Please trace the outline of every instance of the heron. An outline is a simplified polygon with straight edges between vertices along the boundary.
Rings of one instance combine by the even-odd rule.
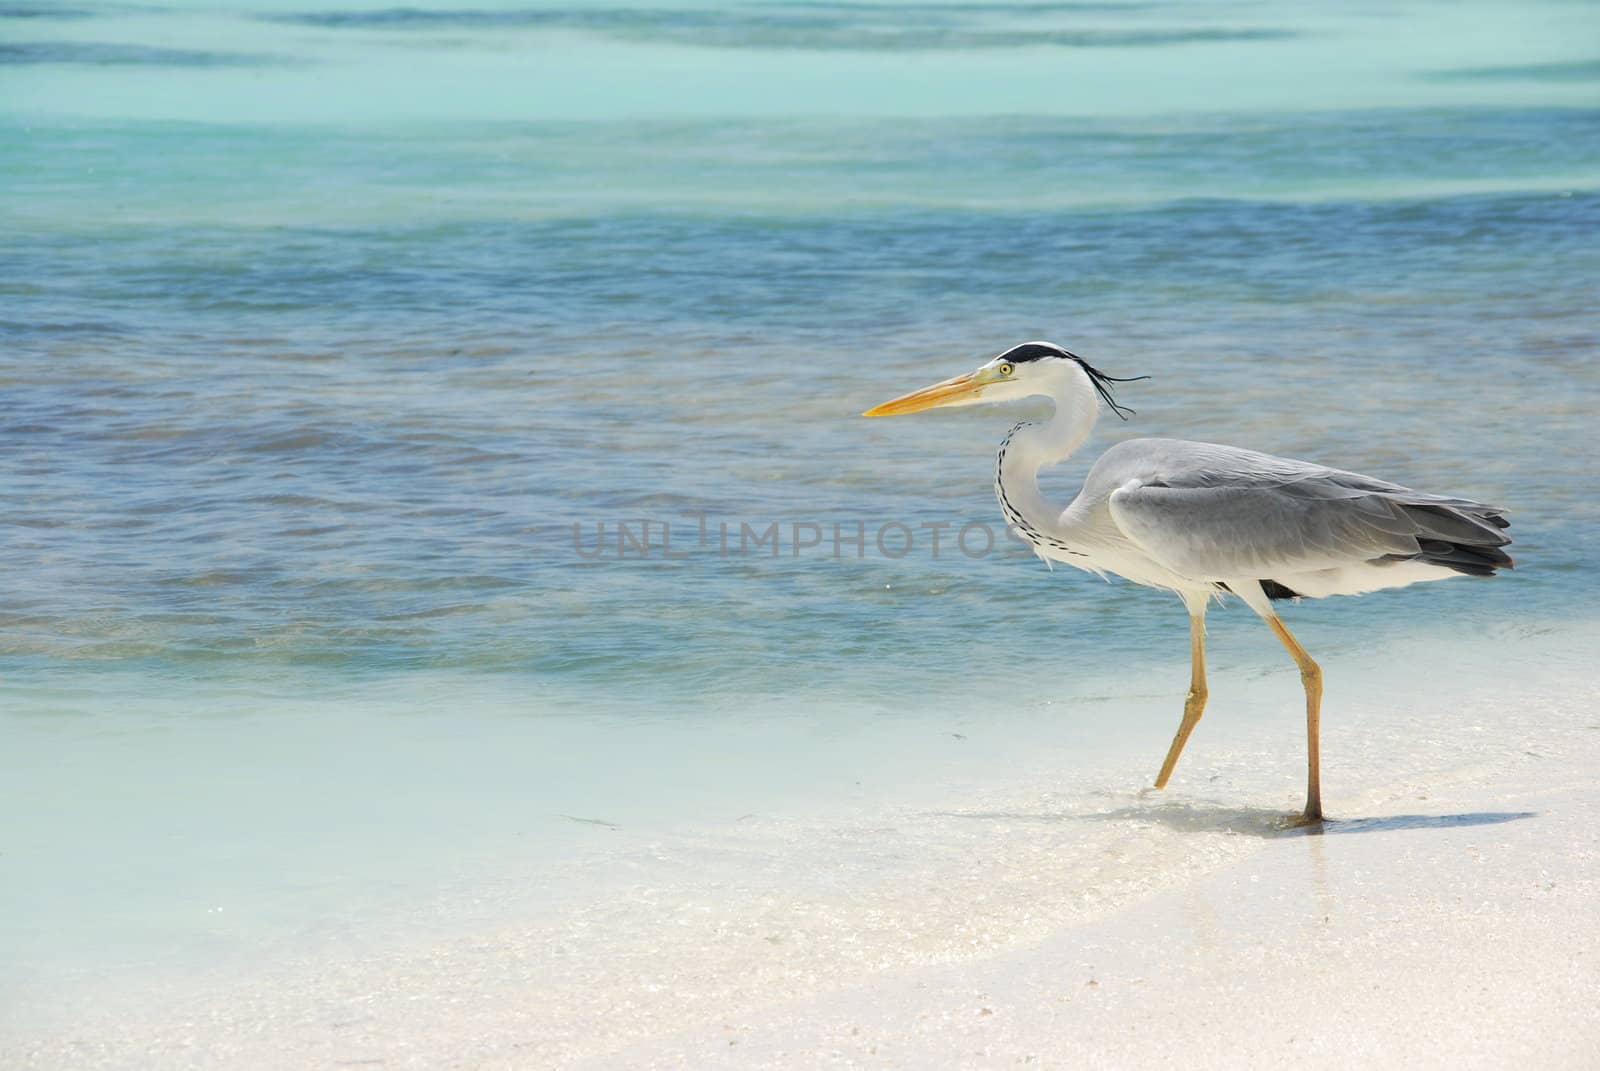
[[[999,446],[993,485],[1007,525],[1043,559],[1173,592],[1182,600],[1189,617],[1191,676],[1179,726],[1153,785],[1164,789],[1206,706],[1205,614],[1212,600],[1234,595],[1262,618],[1298,666],[1304,691],[1307,735],[1307,793],[1302,822],[1323,822],[1320,783],[1321,669],[1273,609],[1278,600],[1361,594],[1456,576],[1488,577],[1511,566],[1506,510],[1467,499],[1421,492],[1371,476],[1227,445],[1160,438],[1134,438],[1109,447],[1091,466],[1076,497],[1064,509],[1051,506],[1039,488],[1037,473],[1068,458],[1089,438],[1102,402],[1124,421],[1134,412],[1117,402],[1112,385],[1149,377],[1114,378],[1061,346],[1039,340],[1011,347],[973,370],[885,402],[863,413],[869,418],[1042,397],[1054,404],[1048,420],[1016,423]]]

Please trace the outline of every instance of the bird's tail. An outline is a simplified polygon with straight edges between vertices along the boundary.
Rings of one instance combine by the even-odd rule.
[[[1512,542],[1504,532],[1510,524],[1503,509],[1460,499],[1443,501],[1417,501],[1400,503],[1406,517],[1418,527],[1416,537],[1420,549],[1416,555],[1387,555],[1388,560],[1422,561],[1473,576],[1492,576],[1501,568],[1514,568],[1514,560],[1502,548]]]

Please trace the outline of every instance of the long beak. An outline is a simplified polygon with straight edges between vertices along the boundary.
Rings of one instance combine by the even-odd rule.
[[[979,380],[977,373],[966,373],[890,400],[866,411],[862,415],[866,417],[877,417],[912,413],[978,396],[985,384]]]

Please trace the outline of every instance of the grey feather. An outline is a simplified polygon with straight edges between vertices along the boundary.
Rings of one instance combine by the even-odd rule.
[[[1109,449],[1091,471],[1079,501],[1084,509],[1104,509],[1120,530],[1155,560],[1182,576],[1205,581],[1265,579],[1368,562],[1423,561],[1483,576],[1512,562],[1499,548],[1509,543],[1502,509],[1465,499],[1428,494],[1355,473],[1217,444],[1142,438]]]

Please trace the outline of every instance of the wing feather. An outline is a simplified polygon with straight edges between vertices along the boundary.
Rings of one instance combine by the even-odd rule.
[[[1512,563],[1500,548],[1508,544],[1506,510],[1461,498],[1429,494],[1361,474],[1220,444],[1166,439],[1136,439],[1111,447],[1092,468],[1080,499],[1102,505],[1120,532],[1167,570],[1200,582],[1275,579],[1367,562],[1423,560],[1482,575]]]
[[[1162,565],[1197,582],[1265,578],[1337,567],[1390,555],[1409,556],[1418,553],[1417,529],[1398,508],[1371,497],[1356,500],[1299,495],[1278,487],[1181,487],[1130,485],[1111,494],[1109,501],[1112,517],[1125,534]]]
[[[1499,547],[1506,545],[1504,510],[1464,499],[1426,494],[1366,476],[1282,458],[1207,446],[1188,466],[1174,466],[1148,479],[1129,479],[1106,500],[1113,519],[1124,534],[1165,567],[1194,580],[1263,579],[1381,560],[1437,559],[1475,567],[1511,563]]]

